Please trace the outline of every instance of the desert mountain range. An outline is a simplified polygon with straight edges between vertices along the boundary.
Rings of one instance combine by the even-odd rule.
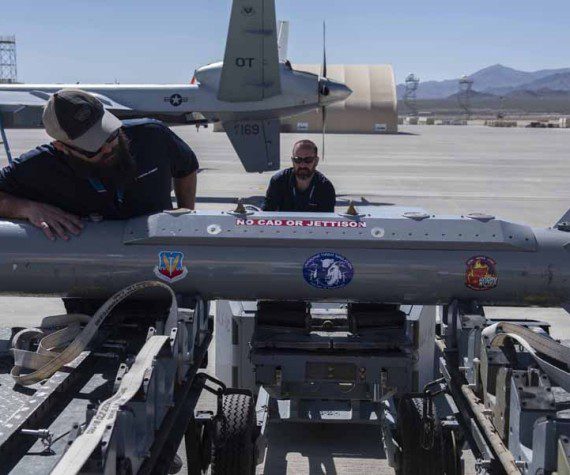
[[[538,91],[545,90],[570,92],[570,68],[540,70],[532,72],[520,71],[500,64],[496,64],[480,70],[467,76],[473,81],[472,90],[482,93],[503,96],[519,91]],[[440,81],[421,81],[417,91],[417,99],[443,99],[457,93],[459,89],[459,78]],[[404,96],[405,85],[400,83],[397,87],[398,99]]]

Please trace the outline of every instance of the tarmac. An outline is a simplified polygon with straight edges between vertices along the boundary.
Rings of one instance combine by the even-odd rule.
[[[325,155],[318,167],[335,185],[337,193],[337,210],[343,210],[351,200],[361,203],[361,197],[375,205],[388,206],[393,204],[419,206],[434,213],[459,215],[474,212],[490,213],[498,217],[535,226],[552,226],[570,206],[570,162],[568,158],[570,147],[570,130],[554,129],[494,128],[479,126],[401,126],[399,135],[327,135]],[[268,451],[264,465],[258,467],[257,473],[274,474],[393,474],[386,461],[379,433],[375,427],[349,426],[293,426],[279,425],[270,427]],[[261,204],[271,174],[245,174],[225,134],[181,125],[172,129],[191,145],[200,160],[197,208],[230,210],[239,197],[252,204]],[[58,299],[1,297],[0,326],[25,326],[37,324],[43,316],[61,312],[63,307]],[[534,318],[548,321],[552,325],[551,332],[557,339],[570,339],[570,317],[561,309],[486,308],[487,315],[511,318]],[[49,140],[42,130],[7,130],[14,157]],[[292,144],[301,137],[316,141],[322,157],[321,136],[317,134],[281,134],[282,167],[288,167]],[[466,473],[474,473],[473,460],[467,453]],[[7,164],[3,148],[0,152],[0,164]],[[214,349],[210,349],[210,371],[212,367]]]

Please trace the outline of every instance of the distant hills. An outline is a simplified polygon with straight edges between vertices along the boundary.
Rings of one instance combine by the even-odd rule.
[[[496,64],[480,70],[468,76],[473,82],[471,98],[471,104],[474,112],[489,113],[500,110],[513,113],[545,113],[570,114],[570,68],[550,69],[531,72],[517,70],[500,64]],[[459,78],[449,80],[420,82],[416,95],[419,109],[426,112],[455,114],[462,111],[458,104]],[[405,91],[405,85],[400,83],[397,87],[398,99],[402,99]],[[399,113],[409,113],[403,101],[399,101]]]
[[[520,71],[500,64],[496,64],[480,70],[467,76],[473,80],[472,90],[479,92],[503,96],[515,91],[536,91],[548,89],[554,91],[563,91],[570,92],[570,68],[541,70],[532,72]],[[457,93],[459,88],[458,82],[459,78],[449,80],[420,82],[417,92],[417,99],[443,99]],[[405,90],[405,84],[398,84],[397,89],[398,98],[402,98]]]

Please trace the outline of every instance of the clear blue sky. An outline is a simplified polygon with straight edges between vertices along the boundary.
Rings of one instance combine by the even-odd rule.
[[[441,1],[433,0],[276,0],[278,19],[290,20],[289,56],[294,63],[316,63],[322,61],[321,21],[327,22],[327,52],[329,63],[389,63],[393,65],[399,83],[410,71],[416,73],[422,80],[451,78],[474,72],[483,67],[497,63],[524,70],[570,67],[570,1],[566,0],[470,0]],[[187,82],[196,67],[222,59],[231,0],[43,0],[0,0],[0,34],[16,34],[19,80],[26,82],[147,82],[166,83]]]

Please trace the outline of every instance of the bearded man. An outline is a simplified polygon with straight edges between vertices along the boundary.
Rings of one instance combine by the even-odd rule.
[[[336,197],[334,186],[323,174],[316,170],[319,161],[317,145],[309,140],[300,140],[294,144],[292,156],[292,167],[279,172],[271,178],[266,194],[263,210],[268,211],[321,212],[334,212]]]
[[[0,171],[0,218],[24,219],[41,229],[48,238],[68,240],[71,235],[78,235],[84,227],[82,218],[103,219],[125,219],[173,208],[171,194],[173,181],[178,207],[193,209],[195,202],[198,162],[190,147],[161,122],[149,119],[129,120],[121,121],[104,109],[103,104],[93,95],[77,89],[63,89],[54,94],[47,103],[42,116],[46,133],[56,140],[24,154]]]

